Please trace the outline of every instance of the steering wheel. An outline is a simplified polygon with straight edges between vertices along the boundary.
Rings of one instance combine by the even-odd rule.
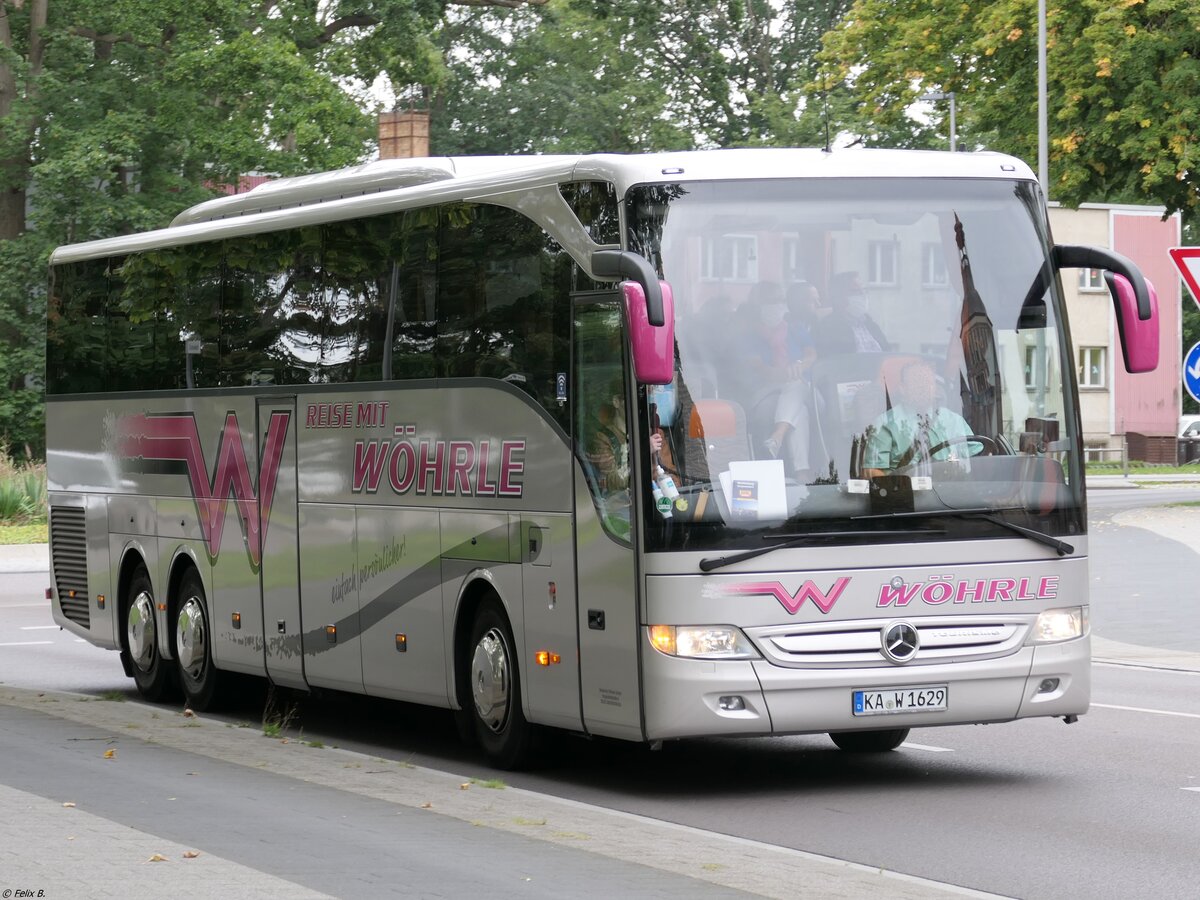
[[[953,437],[928,448],[924,457],[930,460],[940,451],[959,444],[978,443],[983,445],[983,451],[979,455],[998,455],[1001,451],[999,443],[991,437],[975,434]]]

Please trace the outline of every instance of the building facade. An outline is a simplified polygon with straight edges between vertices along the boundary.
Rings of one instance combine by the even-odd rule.
[[[1158,289],[1160,324],[1160,361],[1157,371],[1133,376],[1125,371],[1111,298],[1099,270],[1080,270],[1074,279],[1064,273],[1063,284],[1069,315],[1078,382],[1084,439],[1090,460],[1119,459],[1122,446],[1127,443],[1130,457],[1153,462],[1175,462],[1175,434],[1182,401],[1180,279],[1167,251],[1181,243],[1181,222],[1178,214],[1164,218],[1163,207],[1107,204],[1084,204],[1077,210],[1051,206],[1050,219],[1055,243],[1103,246],[1131,258]]]

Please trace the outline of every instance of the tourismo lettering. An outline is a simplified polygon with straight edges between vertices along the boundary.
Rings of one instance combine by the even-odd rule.
[[[497,449],[490,441],[446,441],[400,437],[410,430],[400,425],[394,440],[356,441],[354,449],[352,492],[374,494],[385,481],[394,493],[427,496],[521,497],[523,492],[524,457],[526,445],[525,440],[504,440]]]
[[[228,502],[233,495],[251,563],[255,568],[259,567],[291,414],[282,410],[271,413],[260,461],[257,498],[253,486],[236,414],[228,411],[219,441],[216,462],[211,479],[207,475],[208,467],[193,414],[165,415],[138,414],[121,417],[117,426],[118,451],[123,458],[178,462],[184,463],[198,513],[201,531],[210,559],[215,561],[218,556]]]
[[[915,600],[931,605],[1046,600],[1053,600],[1058,598],[1058,575],[1038,578],[1001,578],[955,581],[950,576],[906,584],[899,582],[881,585],[877,607],[905,607]]]
[[[805,581],[794,594],[790,592],[779,582],[743,583],[729,585],[724,588],[725,593],[739,595],[757,595],[761,594],[774,596],[790,614],[796,614],[806,600],[810,600],[822,613],[829,613],[851,580],[848,576],[836,579],[828,591],[823,591],[811,581]]]

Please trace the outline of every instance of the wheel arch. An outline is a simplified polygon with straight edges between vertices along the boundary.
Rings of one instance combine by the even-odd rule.
[[[471,629],[479,609],[487,600],[493,599],[498,602],[516,641],[512,612],[496,584],[492,573],[485,569],[477,569],[468,574],[464,579],[457,598],[454,621],[452,645],[451,684],[450,699],[455,709],[464,709],[464,698],[459,695],[461,690],[468,680],[464,676],[465,668],[469,663],[471,651],[470,642]],[[518,653],[517,663],[519,667],[520,657]]]

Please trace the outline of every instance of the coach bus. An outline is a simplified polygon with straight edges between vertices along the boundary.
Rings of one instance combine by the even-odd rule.
[[[47,421],[53,613],[60,626],[115,652],[145,699],[211,707],[234,672],[294,689],[347,691],[447,708],[496,766],[521,766],[538,727],[650,743],[694,737],[828,733],[844,751],[890,751],[914,728],[1056,716],[1071,723],[1089,707],[1088,569],[1083,455],[1077,388],[1059,269],[1084,266],[1107,272],[1127,369],[1154,369],[1158,350],[1157,296],[1130,260],[1101,249],[1054,245],[1039,185],[1026,165],[1006,155],[893,151],[733,150],[655,154],[400,160],[273,182],[181,212],[168,228],[60,247],[51,258],[47,347]]]

